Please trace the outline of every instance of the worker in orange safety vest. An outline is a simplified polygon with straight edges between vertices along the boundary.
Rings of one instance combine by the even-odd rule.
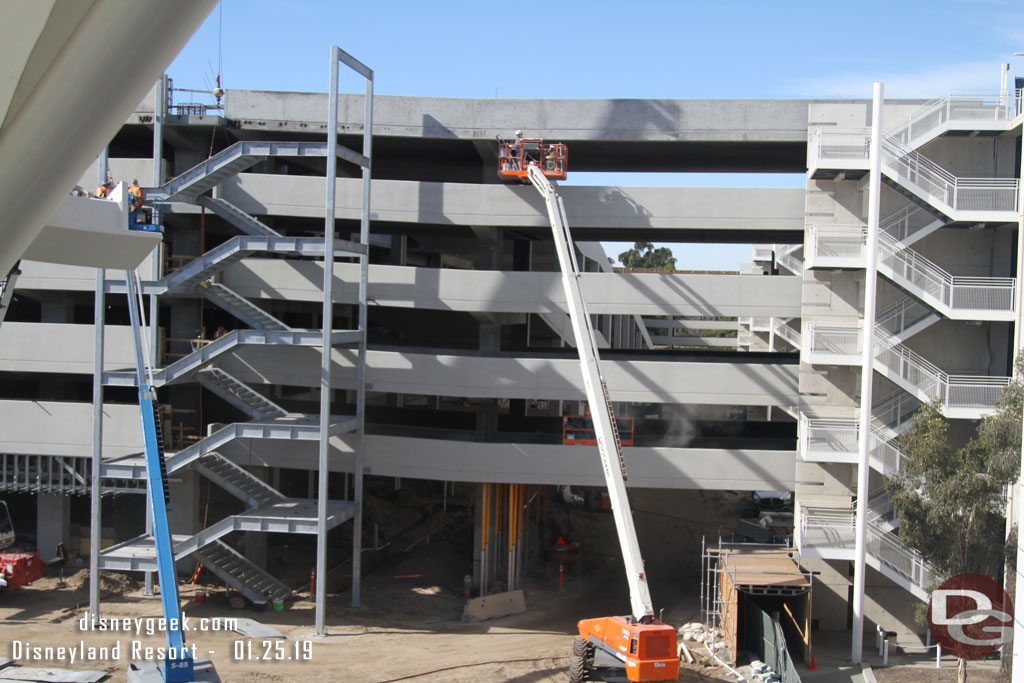
[[[138,209],[142,203],[142,191],[137,179],[134,179],[129,188],[129,194],[131,202],[132,210]]]

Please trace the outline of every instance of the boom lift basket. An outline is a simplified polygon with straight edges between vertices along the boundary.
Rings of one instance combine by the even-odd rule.
[[[499,140],[498,176],[503,179],[516,179],[526,183],[528,179],[528,168],[532,165],[537,166],[546,178],[560,180],[565,180],[567,167],[567,147],[562,143],[545,144],[542,139],[522,139],[520,143],[513,141]]]

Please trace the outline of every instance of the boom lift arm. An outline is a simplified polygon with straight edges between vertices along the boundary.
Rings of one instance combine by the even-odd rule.
[[[652,620],[654,613],[625,484],[626,475],[620,440],[605,382],[601,373],[599,352],[580,283],[580,275],[562,201],[551,181],[536,166],[530,165],[528,171],[529,179],[544,198],[552,228],[556,252],[561,267],[562,279],[581,367],[585,389],[591,412],[603,469],[626,572],[633,618],[640,622]]]
[[[608,660],[625,669],[629,681],[650,681],[677,680],[679,671],[675,630],[655,617],[625,484],[626,475],[620,440],[606,385],[601,372],[598,348],[584,298],[572,240],[562,201],[553,184],[537,165],[528,165],[528,178],[544,198],[551,225],[587,397],[590,406],[596,439],[622,554],[630,593],[631,617],[616,616],[582,620],[578,622],[579,637],[575,639],[570,667],[570,682],[575,683],[584,679],[587,670],[595,666],[597,649]]]
[[[167,516],[168,488],[162,445],[158,437],[157,424],[156,393],[145,351],[147,346],[143,340],[140,303],[141,289],[136,271],[126,271],[127,294],[134,345],[139,395],[139,403],[143,434],[148,487],[152,510],[154,538],[162,607],[166,625],[167,650],[162,666],[156,665],[164,682],[169,683],[196,681],[192,653],[184,642],[171,536]],[[129,681],[134,672],[129,671]]]

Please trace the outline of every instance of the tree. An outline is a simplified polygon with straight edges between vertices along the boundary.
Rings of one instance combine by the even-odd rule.
[[[634,242],[634,248],[618,255],[619,262],[626,268],[643,268],[670,271],[675,269],[676,259],[669,248],[663,247],[655,249],[651,242]]]
[[[904,456],[898,473],[887,479],[886,486],[900,515],[900,539],[908,546],[917,550],[942,578],[969,572],[998,577],[1007,558],[1005,531],[1005,491],[1018,477],[1021,443],[1021,413],[1024,387],[1018,378],[1004,391],[994,414],[982,420],[974,436],[958,447],[950,443],[950,424],[941,413],[937,403],[924,405],[913,418],[910,428],[899,439]],[[958,660],[958,682],[966,682],[966,659]]]

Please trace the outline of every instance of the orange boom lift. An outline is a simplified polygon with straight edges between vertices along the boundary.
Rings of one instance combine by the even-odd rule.
[[[552,229],[588,402],[591,408],[592,437],[599,451],[629,586],[631,613],[624,616],[612,616],[579,620],[570,663],[570,683],[580,683],[593,671],[609,668],[624,671],[629,682],[677,680],[680,666],[675,629],[659,620],[654,613],[625,485],[626,474],[619,433],[605,382],[601,373],[600,360],[594,332],[584,299],[572,240],[562,201],[550,179],[565,177],[567,153],[563,144],[546,145],[540,140],[519,139],[516,143],[503,143],[499,159],[499,176],[505,178],[528,179],[544,197]],[[545,168],[546,158],[538,155],[550,149],[552,166]],[[522,150],[514,156],[508,148],[514,145]]]

